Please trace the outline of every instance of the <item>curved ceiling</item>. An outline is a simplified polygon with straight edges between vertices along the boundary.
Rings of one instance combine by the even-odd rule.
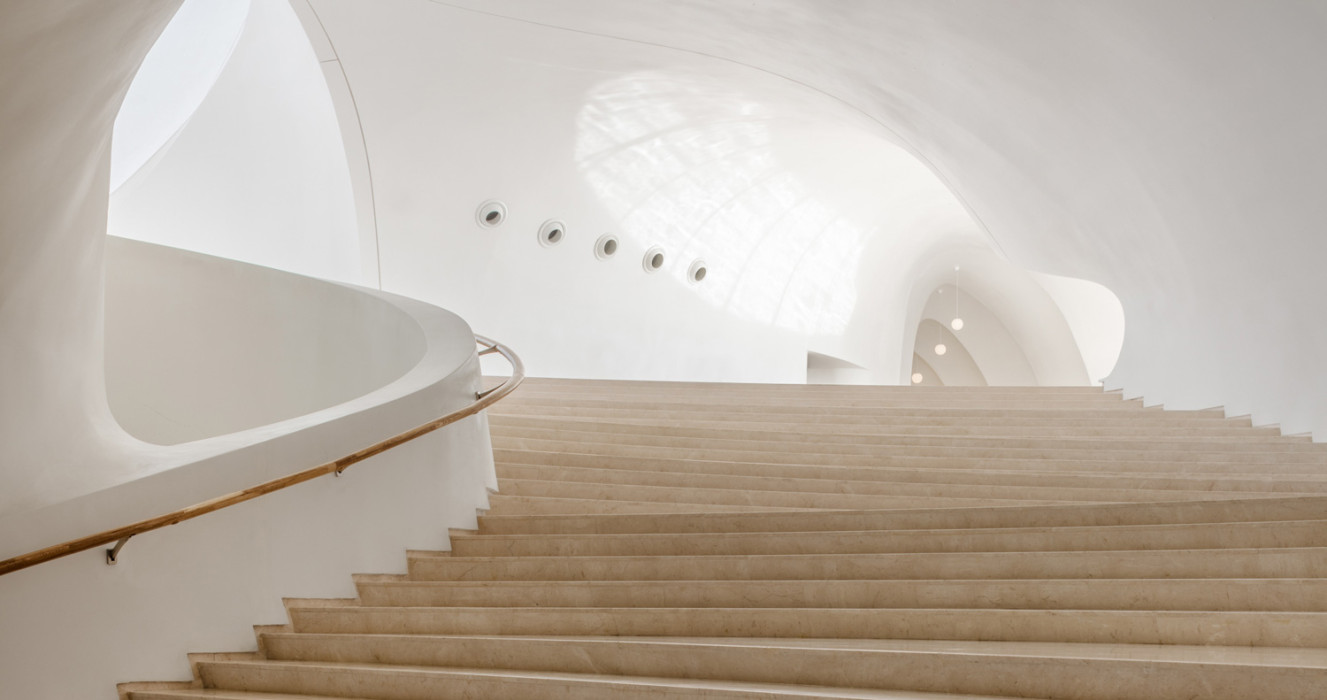
[[[886,0],[871,3],[768,0],[737,4],[690,0],[662,4],[575,0],[450,0],[446,5],[588,37],[610,37],[757,69],[827,95],[879,123],[920,156],[957,194],[1012,261],[1032,269],[1094,280],[1118,293],[1130,322],[1123,353],[1108,383],[1179,408],[1225,404],[1230,411],[1280,421],[1289,430],[1327,429],[1327,377],[1320,360],[1327,328],[1307,320],[1322,317],[1327,281],[1317,268],[1327,250],[1327,238],[1314,234],[1327,218],[1327,199],[1319,195],[1327,176],[1327,85],[1318,74],[1327,61],[1327,4],[1295,1],[1184,0],[1083,3]],[[1280,347],[1282,361],[1269,368],[1259,348]]]

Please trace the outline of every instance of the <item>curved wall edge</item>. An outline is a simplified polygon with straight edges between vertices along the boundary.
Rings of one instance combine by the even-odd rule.
[[[475,528],[477,510],[487,508],[487,492],[496,485],[486,417],[481,413],[355,465],[339,477],[325,477],[180,524],[135,537],[122,552],[117,566],[106,566],[102,550],[92,550],[0,577],[0,618],[5,620],[5,634],[0,636],[0,673],[6,692],[17,696],[115,698],[115,683],[133,679],[186,680],[190,675],[186,652],[200,648],[254,649],[253,624],[284,622],[283,597],[354,597],[352,574],[366,571],[403,572],[406,549],[448,549],[448,528]],[[480,385],[479,363],[469,325],[454,314],[418,301],[348,285],[339,288],[374,297],[417,321],[428,344],[420,360],[404,376],[361,397],[307,415],[227,435],[173,446],[137,444],[128,461],[142,476],[65,502],[0,518],[0,558],[167,512],[335,459],[469,404]],[[78,674],[63,673],[71,662],[81,667]],[[50,632],[77,628],[77,636]]]

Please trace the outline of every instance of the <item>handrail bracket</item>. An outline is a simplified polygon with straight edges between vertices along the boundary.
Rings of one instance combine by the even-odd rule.
[[[133,535],[128,535],[118,540],[114,547],[106,550],[106,564],[112,566],[116,565],[118,561],[118,557],[119,553],[126,543],[131,539]]]

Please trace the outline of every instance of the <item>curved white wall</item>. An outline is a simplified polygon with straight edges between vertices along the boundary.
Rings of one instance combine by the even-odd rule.
[[[251,0],[185,0],[144,58],[116,116],[111,153],[111,192],[115,191],[140,169],[180,131],[210,91],[232,54],[245,24]]]
[[[361,239],[342,136],[318,60],[287,0],[249,0],[247,16],[232,55],[195,111],[169,143],[111,195],[108,230],[113,235],[206,253],[317,277],[362,284],[376,284],[376,252]],[[160,71],[190,60],[190,44],[160,47],[148,56],[148,67]],[[141,86],[138,102],[174,106],[176,97],[156,93],[171,86],[158,79]],[[116,133],[148,129],[153,122],[135,114],[122,114]],[[211,25],[196,23],[181,28],[206,45]]]
[[[486,419],[482,415],[466,419],[356,465],[339,477],[328,476],[181,524],[135,537],[122,552],[119,565],[107,567],[102,549],[88,551],[0,577],[0,696],[114,698],[117,681],[189,680],[187,653],[204,649],[254,649],[253,623],[284,623],[283,597],[353,597],[353,573],[404,571],[406,549],[447,549],[447,529],[476,527],[476,509],[487,508],[487,489],[496,487]],[[307,406],[308,396],[284,396],[281,384],[313,377],[279,379],[257,397],[230,395],[249,410],[218,416],[214,407],[169,404],[201,399],[164,392],[147,397],[173,413],[163,418],[198,418],[190,428],[215,430],[238,417],[244,423],[260,417],[276,421],[167,447],[132,441],[121,461],[103,454],[96,466],[124,475],[118,481],[45,506],[0,516],[0,559],[158,515],[337,459],[471,403],[480,384],[473,334],[460,317],[420,302],[132,241],[112,241],[109,278],[144,275],[160,295],[216,293],[221,282],[245,283],[230,292],[239,301],[270,295],[273,304],[319,322],[341,321],[345,332],[378,331],[405,343],[400,349],[359,341],[355,359],[375,364],[351,378],[323,376],[323,380],[358,397],[279,421],[253,399],[269,399],[286,410]],[[156,365],[131,367],[112,361],[107,368],[113,399],[130,379],[159,388],[171,381],[199,382],[197,374],[209,372],[241,383],[285,373],[298,376],[312,360],[303,353],[316,338],[307,321],[284,329],[291,337],[274,337],[270,323],[238,323],[221,309],[199,303],[190,314],[167,315],[181,339],[204,337],[207,326],[222,323],[236,344],[266,347],[263,357],[211,358],[220,364],[176,374],[169,338]],[[110,325],[151,309],[112,310]],[[112,306],[133,300],[121,290],[110,294]],[[130,340],[114,338],[125,328],[110,327],[111,347]],[[247,379],[235,359],[253,362]],[[178,427],[148,423],[147,429],[170,431]],[[342,357],[317,369],[333,372]],[[375,371],[381,385],[365,385]]]
[[[112,121],[139,61],[179,3],[17,0],[0,9],[0,130],[6,137],[0,168],[0,448],[0,559],[171,511],[333,460],[470,403],[480,382],[471,329],[459,317],[418,301],[321,282],[121,241],[108,263],[135,265],[109,274],[121,282],[149,285],[163,306],[221,278],[257,283],[233,292],[236,301],[278,289],[281,297],[256,315],[271,321],[282,311],[306,320],[274,335],[268,323],[230,325],[239,342],[279,344],[256,367],[282,364],[296,379],[309,359],[309,326],[338,323],[388,334],[403,346],[384,347],[352,341],[354,358],[326,354],[327,370],[353,358],[380,363],[345,381],[330,379],[343,395],[321,394],[314,403],[283,408],[317,411],[169,447],[144,443],[124,433],[109,412],[103,358],[103,273]],[[134,538],[116,567],[106,567],[102,551],[89,551],[0,577],[0,696],[39,698],[114,698],[117,681],[190,678],[186,651],[253,647],[253,621],[282,622],[281,597],[351,595],[353,572],[403,570],[405,548],[446,548],[448,527],[472,527],[494,479],[486,422],[480,415],[363,462],[339,478],[324,478],[208,516]],[[169,320],[182,338],[201,337],[200,328],[216,320],[196,307]],[[138,366],[136,378],[158,388],[167,381]],[[113,321],[146,313],[116,308]]]
[[[463,11],[422,0],[391,0],[370,5],[340,0],[311,0],[304,26],[342,70],[355,99],[353,118],[362,128],[373,171],[383,288],[456,309],[485,331],[526,349],[529,370],[537,375],[656,379],[804,382],[807,351],[838,357],[864,368],[857,380],[896,383],[902,364],[910,265],[940,235],[981,247],[989,245],[960,201],[914,156],[890,141],[888,133],[834,99],[760,71],[660,47],[572,33]],[[482,229],[474,220],[475,207],[491,197],[505,200],[511,215],[498,229]],[[537,245],[536,232],[545,219],[564,220],[568,234],[555,248]],[[595,259],[592,245],[605,232],[620,236],[620,253],[609,262]],[[640,258],[653,245],[664,249],[668,262],[656,275],[642,272]],[[700,285],[686,281],[686,269],[695,258],[706,261],[709,274]]]
[[[170,445],[231,433],[315,412],[356,398],[393,382],[416,365],[425,351],[425,338],[416,320],[386,301],[354,289],[251,265],[235,265],[218,258],[112,237],[107,246],[106,311],[107,394],[113,416],[128,433],[147,442]]]
[[[0,127],[5,140],[0,164],[0,386],[5,387],[0,402],[0,515],[61,500],[123,477],[117,458],[128,446],[106,406],[102,360],[102,253],[105,231],[111,127],[121,99],[141,59],[178,4],[143,0],[112,3],[90,0],[51,3],[40,0],[7,2],[0,12]]]
[[[596,0],[452,0],[486,18],[501,14],[591,38],[609,36],[758,68],[834,97],[892,130],[950,184],[1013,262],[1036,270],[1094,280],[1117,294],[1129,319],[1123,352],[1107,384],[1173,407],[1226,406],[1231,413],[1253,413],[1258,422],[1278,421],[1290,432],[1327,429],[1327,373],[1321,360],[1327,329],[1321,324],[1327,281],[1318,268],[1327,250],[1327,238],[1316,234],[1327,217],[1327,199],[1319,195],[1327,176],[1327,84],[1318,75],[1327,61],[1327,5],[1296,1],[1186,0],[1077,3],[897,0],[837,5],[831,10],[812,0],[768,0],[739,6],[691,0],[664,5]],[[1264,362],[1267,347],[1277,348],[1278,362]]]

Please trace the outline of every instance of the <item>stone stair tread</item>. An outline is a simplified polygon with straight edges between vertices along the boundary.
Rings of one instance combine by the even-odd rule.
[[[1108,579],[860,580],[760,581],[758,590],[751,590],[751,582],[728,580],[646,581],[358,581],[363,606],[450,607],[483,606],[528,607],[562,607],[779,608],[787,606],[806,608],[963,608],[1137,610],[1202,610],[1327,611],[1327,578],[1292,579]]]
[[[452,531],[452,551],[409,551],[406,575],[355,575],[358,599],[286,599],[289,624],[257,629],[266,659],[200,655],[193,658],[203,685],[244,690],[152,689],[133,693],[140,700],[323,700],[334,697],[410,700],[456,697],[519,700],[880,698],[884,699],[1243,700],[1253,697],[1320,699],[1327,676],[1327,448],[1216,409],[1172,412],[1098,388],[931,389],[530,379],[525,388],[488,410],[499,489],[475,531]]]
[[[882,484],[921,484],[978,486],[999,485],[1011,479],[1019,486],[1046,485],[1068,488],[1117,488],[1141,490],[1209,492],[1225,484],[1252,482],[1266,490],[1274,486],[1293,491],[1290,495],[1302,495],[1305,487],[1327,487],[1327,474],[1185,473],[1173,475],[1149,475],[1126,471],[1118,472],[1012,469],[971,469],[953,468],[940,471],[896,466],[868,466],[861,467],[806,464],[760,464],[681,459],[642,459],[624,458],[609,461],[598,455],[558,452],[500,451],[495,454],[497,468],[578,472],[662,474],[672,477],[735,477],[783,480],[877,483]],[[759,476],[742,473],[744,467],[758,467],[778,474]],[[557,456],[557,461],[540,462],[538,457]],[[1129,487],[1114,483],[1128,481]]]
[[[761,477],[746,475],[690,473],[629,469],[613,469],[535,465],[528,466],[500,463],[497,467],[500,479],[508,483],[552,481],[565,485],[608,486],[649,486],[653,487],[752,491],[770,491],[815,494],[836,494],[862,496],[902,496],[966,498],[1028,501],[1035,493],[1037,500],[1101,502],[1154,501],[1185,497],[1196,500],[1226,500],[1243,497],[1283,497],[1297,495],[1288,490],[1228,491],[1214,488],[1200,489],[1153,489],[1142,487],[1115,487],[1107,485],[1050,485],[896,481],[870,480],[819,475],[815,478],[799,477]],[[1327,480],[1318,487],[1327,492]]]
[[[292,640],[390,638],[398,639],[516,642],[525,641],[576,644],[595,644],[673,647],[688,646],[797,649],[997,656],[1010,656],[1083,660],[1106,659],[1151,662],[1276,666],[1327,669],[1327,649],[1317,648],[1198,645],[1150,645],[1094,643],[884,639],[789,638],[769,637],[705,637],[508,635],[373,635],[279,632],[264,637]]]
[[[407,666],[391,666],[376,664],[258,661],[254,662],[220,662],[205,664],[210,667],[225,667],[245,669],[267,668],[311,672],[326,676],[348,675],[356,673],[383,678],[399,678],[403,676],[446,678],[476,678],[516,682],[551,684],[559,683],[587,689],[597,686],[619,693],[640,692],[647,689],[673,691],[657,697],[699,698],[838,698],[859,700],[1008,700],[1008,697],[924,693],[911,691],[861,690],[820,686],[806,686],[714,680],[697,680],[661,677],[619,676],[550,672]],[[558,693],[555,697],[576,697]],[[466,693],[465,697],[485,697]]]
[[[1222,501],[1168,501],[1138,504],[1132,503],[1085,507],[1081,505],[895,509],[846,509],[838,511],[819,511],[750,513],[740,516],[725,513],[658,515],[645,519],[630,515],[599,514],[515,515],[481,516],[481,530],[495,532],[500,524],[534,524],[563,527],[563,531],[630,532],[738,531],[745,532],[807,531],[819,529],[880,529],[899,526],[904,523],[951,523],[964,520],[975,521],[965,527],[979,527],[1008,522],[1103,525],[1124,522],[1198,523],[1278,519],[1269,517],[1270,512],[1289,520],[1327,516],[1327,495],[1284,498],[1233,499]],[[640,528],[648,520],[649,528]]]
[[[564,634],[647,636],[821,637],[844,638],[1098,642],[1161,644],[1304,647],[1327,647],[1327,612],[952,609],[904,608],[565,608],[399,607],[288,608],[296,632],[507,634],[525,635]]]

